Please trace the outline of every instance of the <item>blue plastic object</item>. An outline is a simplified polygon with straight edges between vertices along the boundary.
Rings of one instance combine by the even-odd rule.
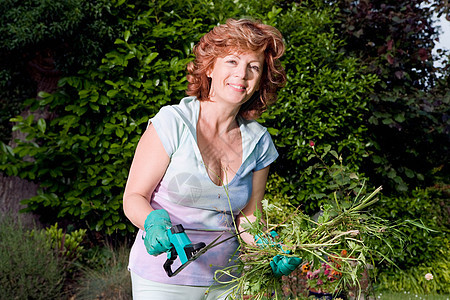
[[[170,250],[167,255],[167,259],[163,267],[169,277],[175,276],[180,271],[184,268],[184,266],[198,251],[206,246],[203,242],[192,244],[183,227],[181,224],[174,226],[167,230],[167,233],[170,241],[173,246]],[[172,271],[171,266],[178,256],[180,257],[181,265],[176,271]]]

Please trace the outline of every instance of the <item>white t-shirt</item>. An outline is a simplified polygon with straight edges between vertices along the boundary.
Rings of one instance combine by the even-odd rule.
[[[211,181],[204,165],[197,143],[196,129],[200,107],[199,101],[194,97],[187,97],[182,99],[179,105],[165,106],[150,120],[171,160],[164,176],[152,195],[151,205],[155,209],[165,209],[169,214],[173,225],[182,224],[185,229],[200,229],[200,231],[193,231],[185,230],[192,243],[204,242],[206,245],[224,231],[228,231],[219,240],[225,239],[235,232],[234,219],[247,204],[251,196],[253,172],[264,168],[272,163],[278,156],[270,135],[265,128],[255,121],[250,121],[237,117],[242,139],[242,163],[235,176],[229,183],[219,187]],[[174,277],[168,277],[163,268],[167,255],[152,256],[147,253],[142,237],[143,231],[139,230],[130,254],[129,269],[146,279],[162,283],[201,286],[209,286],[215,283],[214,278],[215,271],[232,263],[233,256],[237,254],[239,244],[236,238],[230,240],[209,250]],[[171,267],[174,272],[180,263],[178,258]]]

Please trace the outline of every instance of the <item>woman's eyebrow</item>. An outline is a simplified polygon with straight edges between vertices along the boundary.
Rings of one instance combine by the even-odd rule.
[[[240,59],[242,58],[238,55],[234,54],[231,54],[226,57],[230,56]],[[252,63],[255,62],[260,63],[259,59],[255,58],[255,59],[248,62]]]

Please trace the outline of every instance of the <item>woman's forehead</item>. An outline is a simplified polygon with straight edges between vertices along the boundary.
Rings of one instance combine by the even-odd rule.
[[[264,60],[264,52],[262,51],[255,51],[248,49],[229,49],[228,51],[224,51],[222,55],[219,55],[219,57],[223,58],[229,56],[233,56],[240,57],[250,55],[248,56],[253,56],[259,60]]]

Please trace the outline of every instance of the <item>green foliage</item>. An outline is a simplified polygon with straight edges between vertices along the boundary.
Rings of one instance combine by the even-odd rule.
[[[378,289],[383,289],[398,292],[409,291],[416,294],[450,294],[450,288],[449,284],[450,280],[450,272],[448,268],[450,262],[448,258],[450,254],[450,248],[447,241],[446,247],[438,251],[436,256],[431,260],[424,262],[408,269],[389,273],[387,272],[379,274],[377,278]],[[433,279],[427,280],[424,275],[428,273],[433,274]]]
[[[338,0],[334,1],[340,8],[340,12],[335,17],[340,20],[341,26],[335,27],[346,40],[345,49],[346,55],[359,58],[367,66],[366,73],[376,74],[379,79],[375,91],[371,96],[370,109],[364,118],[369,120],[370,144],[374,146],[369,149],[372,154],[370,160],[366,160],[364,169],[373,174],[372,179],[385,187],[385,193],[403,193],[412,191],[416,186],[425,187],[433,184],[437,177],[449,178],[448,161],[448,153],[450,146],[449,134],[450,122],[448,118],[450,95],[447,81],[438,78],[438,73],[444,73],[444,70],[434,67],[431,54],[437,35],[437,31],[431,18],[432,10],[443,11],[445,6],[440,0],[424,6],[422,0],[404,1],[356,1]]]
[[[307,201],[309,194],[318,194],[324,189],[325,180],[320,176],[313,178],[301,176],[309,165],[307,161],[309,140],[315,141],[318,148],[322,148],[326,144],[336,145],[337,150],[343,153],[350,165],[357,169],[363,159],[367,154],[366,146],[368,142],[367,127],[360,121],[367,110],[368,98],[364,96],[376,82],[374,75],[363,75],[360,63],[357,59],[345,57],[341,50],[344,42],[335,34],[333,17],[337,12],[330,6],[325,6],[320,9],[314,10],[304,5],[293,5],[289,8],[280,12],[276,19],[276,25],[285,36],[287,47],[284,59],[288,80],[286,86],[279,95],[279,102],[263,115],[264,124],[268,126],[277,147],[281,155],[272,169],[288,181],[290,191],[295,197],[297,203],[301,203],[309,212],[318,209],[317,203]]]
[[[449,200],[448,187],[441,187],[438,186],[426,189],[417,189],[413,192],[411,197],[392,198],[383,196],[375,208],[376,215],[393,221],[420,220],[428,228],[433,230],[431,232],[421,228],[406,226],[398,228],[410,242],[403,244],[395,238],[388,238],[390,244],[394,251],[390,257],[395,264],[403,270],[409,269],[428,261],[432,261],[436,256],[439,253],[449,245],[445,235],[448,235],[450,226],[449,222],[450,218],[448,209],[449,205]],[[380,271],[394,272],[397,270],[391,266],[380,264]],[[379,249],[386,246],[378,244]]]
[[[2,21],[0,29],[0,33],[4,38],[0,43],[0,48],[17,49],[28,44],[35,44],[39,42],[43,39],[48,39],[56,35],[61,35],[66,30],[72,30],[79,23],[83,16],[82,7],[82,2],[77,0],[61,1],[18,1],[11,0],[9,1],[2,1],[1,11]],[[51,23],[46,20],[51,20]]]
[[[101,255],[103,263],[97,265],[92,267],[84,269],[78,281],[78,287],[76,290],[76,299],[84,300],[101,298],[104,299],[115,299],[119,300],[132,299],[131,294],[131,283],[129,271],[127,269],[129,254],[129,247],[123,245],[115,249],[110,246],[103,247],[103,252]]]
[[[26,102],[32,109],[47,108],[57,116],[51,120],[17,117],[11,120],[17,124],[13,129],[23,131],[27,136],[26,141],[18,141],[18,146],[12,149],[2,144],[3,159],[0,169],[8,174],[40,182],[41,189],[39,195],[25,201],[29,210],[46,211],[46,215],[56,215],[61,218],[72,217],[88,224],[89,228],[107,233],[133,231],[133,226],[126,221],[121,210],[122,192],[135,147],[149,117],[157,112],[162,105],[177,103],[183,95],[186,87],[185,72],[186,63],[191,59],[191,49],[194,43],[218,21],[223,21],[229,16],[256,15],[268,23],[278,26],[285,36],[288,47],[286,62],[291,84],[281,97],[279,108],[265,116],[271,131],[277,132],[274,136],[275,141],[285,152],[289,163],[301,161],[303,148],[295,149],[292,145],[301,145],[308,139],[317,135],[324,136],[322,120],[332,121],[334,125],[324,124],[330,128],[339,127],[334,130],[328,130],[327,138],[339,139],[353,121],[350,117],[365,106],[358,96],[373,79],[357,77],[356,60],[344,59],[338,52],[338,40],[335,35],[329,33],[331,23],[329,15],[332,11],[314,12],[305,7],[294,4],[283,12],[269,3],[261,4],[250,3],[235,5],[231,2],[214,3],[199,1],[170,1],[162,3],[134,4],[118,3],[116,9],[127,13],[121,16],[121,21],[127,29],[115,43],[115,49],[106,54],[98,68],[83,71],[77,76],[67,77],[61,80],[59,91],[50,95],[41,92],[41,99]],[[340,147],[354,143],[361,147],[360,137],[343,142]],[[348,111],[341,117],[332,117],[338,107]],[[304,136],[297,129],[309,127],[311,132]],[[301,72],[312,74],[318,73],[321,77],[305,76],[301,78]],[[298,121],[298,116],[311,112],[311,116]],[[298,99],[297,92],[303,87],[306,91]],[[339,103],[351,103],[352,109],[345,108]],[[293,31],[294,25],[301,26],[303,30]],[[311,82],[322,82],[307,89]],[[304,165],[296,164],[297,173]],[[304,59],[305,52],[312,60]],[[300,80],[304,86],[296,87]],[[308,95],[315,100],[306,101]],[[30,161],[25,157],[32,157],[34,161]],[[229,15],[222,14],[228,10]]]
[[[274,205],[270,211],[270,217],[274,223],[280,223],[284,221],[289,215],[295,211],[296,207],[293,203],[294,201],[294,196],[290,195],[289,189],[291,188],[285,179],[276,173],[271,173],[269,176],[266,187],[266,191],[264,196],[264,200],[270,205]],[[275,209],[275,205],[277,207],[283,207],[283,209]],[[265,217],[268,219],[268,216]]]
[[[185,64],[192,59],[191,50],[194,43],[214,25],[231,17],[253,16],[280,29],[286,41],[287,51],[283,60],[288,76],[288,84],[279,95],[279,102],[265,113],[261,121],[268,127],[279,150],[280,157],[272,169],[281,178],[276,185],[295,206],[300,204],[308,212],[317,211],[323,199],[316,196],[323,194],[328,184],[323,172],[313,177],[306,174],[313,162],[308,160],[308,141],[314,140],[318,150],[326,150],[326,144],[333,144],[345,159],[344,163],[353,172],[358,171],[375,147],[381,146],[379,141],[370,140],[367,124],[361,120],[368,114],[370,98],[365,96],[372,91],[377,79],[365,67],[361,67],[361,61],[344,55],[345,44],[336,32],[340,24],[336,21],[339,11],[318,1],[307,1],[300,4],[276,1],[214,1],[198,0],[174,1],[130,3],[125,1],[112,2],[107,6],[124,30],[115,41],[114,49],[77,75],[63,78],[58,91],[52,95],[41,93],[38,100],[33,99],[26,102],[32,109],[49,109],[54,117],[49,120],[18,117],[12,119],[16,124],[15,129],[25,133],[28,140],[20,141],[15,149],[1,144],[0,171],[40,183],[39,195],[25,201],[29,210],[36,211],[53,223],[56,218],[70,218],[90,229],[110,233],[133,231],[134,227],[125,219],[121,210],[122,192],[135,147],[149,117],[155,114],[162,105],[177,103],[183,95],[186,87]],[[376,170],[380,174],[395,177],[392,170]],[[412,168],[405,168],[400,171],[410,175]],[[440,109],[444,110],[446,101],[442,101]],[[430,160],[436,160],[437,155],[430,155]],[[421,111],[416,109],[415,114],[420,117]],[[373,169],[366,166],[367,173]],[[438,115],[429,120],[438,120]],[[439,133],[445,133],[445,127]]]
[[[373,178],[391,188],[401,192],[411,192],[416,187],[426,187],[442,180],[448,183],[449,173],[448,164],[450,160],[447,154],[450,150],[450,121],[448,117],[450,100],[450,90],[447,83],[440,81],[439,86],[426,92],[415,90],[415,94],[404,94],[400,92],[392,92],[390,101],[395,98],[395,104],[391,103],[373,112],[373,116],[368,119],[372,123],[373,143],[375,149],[372,156],[372,162],[365,167],[373,170]],[[382,105],[382,99],[374,95],[374,105]]]
[[[32,234],[20,224],[10,218],[2,217],[0,221],[0,291],[0,299],[61,299],[63,292],[63,285],[65,276],[64,259],[57,254],[49,245],[48,241],[44,235],[36,234]]]
[[[30,66],[38,61],[42,64],[41,68],[53,73],[57,76],[74,74],[81,68],[85,68],[97,64],[97,60],[106,50],[110,48],[120,27],[114,14],[118,13],[113,9],[110,1],[61,0],[52,1],[44,0],[33,1],[29,0],[0,0],[0,33],[2,37],[0,44],[0,130],[0,141],[7,143],[10,139],[10,126],[9,119],[19,113],[24,100],[36,96],[36,80],[43,79],[32,75]]]
[[[44,232],[51,245],[51,247],[59,253],[59,255],[64,257],[70,262],[74,261],[78,259],[82,256],[85,251],[84,247],[81,244],[83,243],[86,233],[86,229],[81,229],[73,231],[70,233],[63,232],[63,228],[59,228],[57,223],[44,230]]]
[[[109,1],[59,0],[55,1],[41,0],[36,1],[2,0],[0,7],[0,32],[3,38],[0,42],[0,51],[7,56],[2,58],[2,63],[9,65],[14,63],[7,60],[25,55],[25,60],[36,55],[32,51],[49,51],[55,56],[59,71],[66,71],[75,65],[86,67],[95,62],[98,57],[102,52],[102,48],[110,42],[117,28],[117,24],[112,23],[115,19],[111,13],[116,13]]]

